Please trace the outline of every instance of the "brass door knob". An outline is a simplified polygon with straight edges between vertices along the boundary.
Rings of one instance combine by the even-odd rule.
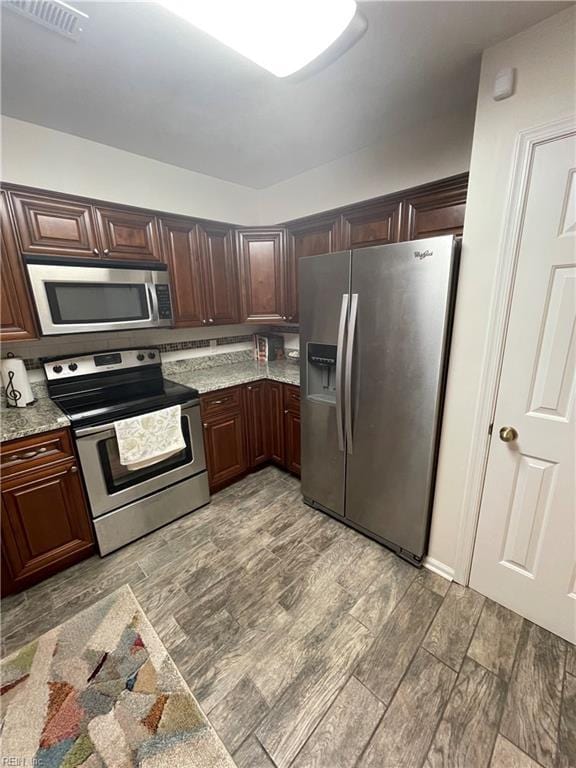
[[[504,442],[514,442],[518,437],[518,432],[514,427],[506,426],[500,429],[499,432],[500,439]]]

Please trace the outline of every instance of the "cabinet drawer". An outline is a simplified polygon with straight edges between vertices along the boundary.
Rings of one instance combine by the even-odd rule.
[[[299,414],[300,412],[300,387],[285,384],[284,387],[284,409]]]
[[[73,458],[74,454],[69,431],[65,429],[41,434],[4,443],[0,445],[0,464],[3,478],[46,465]]]
[[[242,391],[241,387],[235,387],[233,388],[219,390],[201,397],[201,403],[202,417],[205,418],[212,414],[215,415],[231,410],[240,410],[242,406]]]

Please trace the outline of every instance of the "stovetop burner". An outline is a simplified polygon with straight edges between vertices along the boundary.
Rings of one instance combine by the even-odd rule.
[[[157,410],[177,404],[190,403],[198,398],[198,391],[163,378],[162,373],[160,351],[154,348],[97,353],[84,356],[44,360],[49,395],[72,422],[73,427],[93,426]]]

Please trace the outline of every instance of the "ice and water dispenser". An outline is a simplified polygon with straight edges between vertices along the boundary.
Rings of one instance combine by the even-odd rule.
[[[308,342],[307,347],[307,399],[325,403],[336,403],[336,365],[337,345],[332,345]]]

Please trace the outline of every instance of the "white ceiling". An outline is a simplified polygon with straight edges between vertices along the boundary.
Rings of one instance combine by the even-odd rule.
[[[2,113],[202,173],[261,189],[443,114],[473,110],[481,50],[569,6],[568,2],[363,2],[361,7],[369,23],[367,34],[356,45],[328,67],[302,81],[279,80],[151,2],[69,2],[91,16],[80,42],[72,42],[6,10],[2,14]]]

